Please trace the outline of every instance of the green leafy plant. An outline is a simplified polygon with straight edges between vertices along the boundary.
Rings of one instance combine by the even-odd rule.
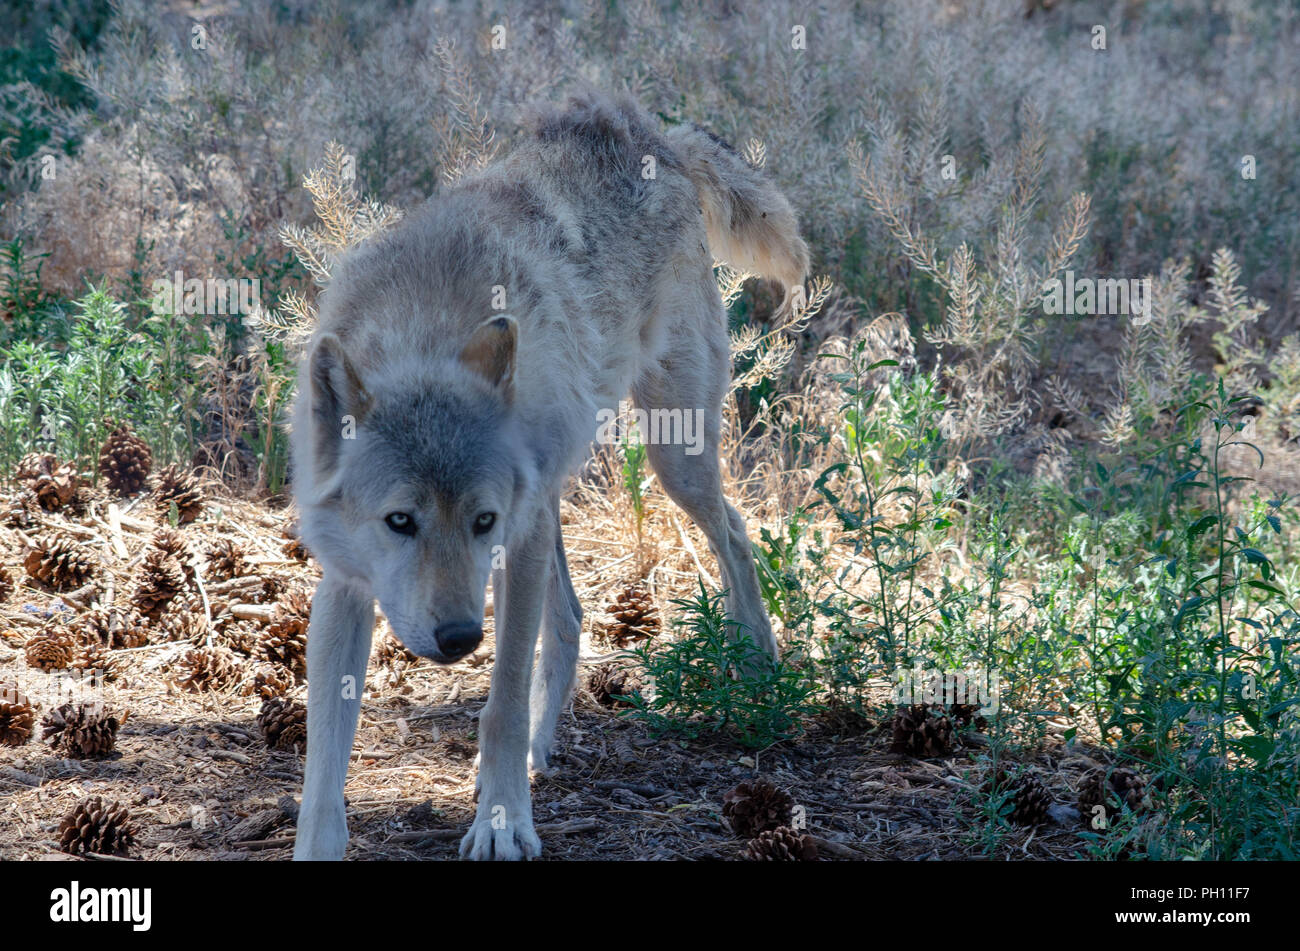
[[[0,245],[0,345],[19,340],[56,337],[60,328],[54,302],[41,286],[41,270],[48,253],[29,254],[24,247],[24,241],[20,236]]]
[[[807,554],[817,576],[812,597],[828,629],[814,660],[821,666],[833,699],[860,713],[867,711],[872,680],[909,667],[925,653],[923,631],[954,593],[946,588],[937,594],[925,584],[921,573],[951,527],[955,487],[941,470],[942,440],[937,421],[944,405],[930,379],[907,381],[897,375],[890,377],[892,390],[880,387],[883,372],[898,365],[894,360],[871,361],[860,339],[847,354],[826,354],[846,364],[845,371],[830,375],[842,394],[840,433],[823,432],[821,438],[840,447],[841,457],[818,475],[812,486],[819,498],[809,506],[809,513],[830,512],[838,530],[833,538],[816,529]]]
[[[192,321],[170,315],[152,315],[139,325],[133,323],[127,305],[113,297],[103,286],[92,286],[73,305],[67,344],[21,339],[0,350],[0,407],[6,439],[0,449],[0,461],[9,466],[29,450],[51,451],[94,472],[100,446],[107,433],[106,421],[127,421],[150,444],[159,460],[170,462],[189,457],[195,443],[193,423],[201,397],[189,365],[198,348],[192,337]]]
[[[813,709],[809,701],[815,689],[803,665],[788,657],[775,662],[746,639],[733,639],[722,605],[724,594],[710,594],[702,584],[695,598],[673,601],[684,613],[675,623],[682,636],[665,646],[653,641],[633,652],[645,670],[647,686],[634,698],[630,715],[647,723],[655,733],[685,736],[723,735],[749,748],[762,748],[800,732],[799,718]]]
[[[267,338],[250,341],[249,358],[255,382],[252,398],[252,442],[258,462],[258,486],[276,495],[284,488],[289,462],[289,442],[287,426],[287,412],[294,389],[295,367],[288,355],[285,342]]]
[[[204,352],[205,340],[201,327],[202,321],[198,316],[172,312],[167,306],[154,306],[140,328],[149,340],[153,369],[149,383],[143,394],[148,420],[141,428],[152,436],[151,443],[158,458],[165,463],[193,459],[198,443],[197,422],[202,395],[194,383],[194,361]]]
[[[760,541],[754,545],[754,554],[761,594],[770,614],[780,618],[787,630],[796,630],[811,614],[811,608],[800,572],[800,547],[808,521],[807,513],[797,509],[790,518],[783,533],[775,536],[766,526],[760,530]]]
[[[645,505],[645,492],[649,482],[646,472],[647,449],[643,441],[639,438],[633,424],[618,443],[622,465],[622,482],[631,502],[639,548],[643,540],[643,525],[646,512]]]

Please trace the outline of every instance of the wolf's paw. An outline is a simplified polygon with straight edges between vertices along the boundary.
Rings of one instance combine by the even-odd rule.
[[[551,751],[545,747],[535,746],[529,751],[528,764],[530,772],[548,777],[554,776],[558,771],[556,767],[550,764]]]
[[[541,852],[541,843],[533,827],[531,817],[525,817],[522,821],[510,822],[501,814],[482,816],[476,819],[460,844],[460,858],[476,861],[515,861],[538,857]]]

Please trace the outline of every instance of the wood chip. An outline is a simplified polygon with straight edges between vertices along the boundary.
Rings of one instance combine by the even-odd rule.
[[[237,843],[265,840],[269,832],[285,818],[280,808],[268,808],[259,811],[241,820],[230,829],[227,838]]]

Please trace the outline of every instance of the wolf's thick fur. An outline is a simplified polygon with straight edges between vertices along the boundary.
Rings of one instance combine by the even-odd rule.
[[[717,449],[730,363],[725,317],[711,267],[713,257],[796,286],[807,272],[807,251],[788,201],[720,139],[694,127],[661,132],[632,100],[584,92],[562,109],[541,108],[530,116],[531,135],[509,157],[456,185],[348,257],[322,298],[320,322],[302,369],[293,438],[296,489],[304,540],[325,569],[313,607],[308,644],[308,755],[295,858],[339,858],[347,838],[343,788],[364,679],[377,597],[397,636],[415,653],[449,663],[478,644],[489,573],[495,595],[496,657],[490,697],[481,714],[478,812],[460,853],[474,859],[532,857],[541,851],[531,820],[528,766],[543,770],[576,667],[581,610],[568,578],[557,504],[568,475],[583,459],[600,417],[630,391],[641,409],[704,410],[704,453],[669,444],[648,444],[649,460],[665,492],[701,526],[719,562],[730,616],[760,648],[775,656],[776,645],[763,608],[744,522],[722,496]],[[534,652],[539,628],[544,641],[534,676]]]

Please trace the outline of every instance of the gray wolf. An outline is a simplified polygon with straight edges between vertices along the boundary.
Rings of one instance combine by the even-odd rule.
[[[450,664],[480,644],[488,578],[494,590],[496,654],[489,699],[481,713],[477,811],[459,852],[470,859],[534,858],[541,849],[531,818],[529,767],[546,770],[556,724],[574,679],[582,612],[570,582],[557,513],[563,485],[587,453],[601,414],[629,393],[643,410],[704,410],[704,450],[663,442],[647,445],[648,459],[664,491],[702,528],[717,558],[735,631],[774,657],[777,649],[762,603],[744,521],[723,497],[718,460],[720,409],[730,376],[729,339],[712,265],[714,258],[801,290],[809,259],[794,212],[779,191],[720,139],[699,128],[677,126],[663,133],[632,99],[584,91],[562,106],[531,110],[523,143],[510,156],[462,180],[350,254],[322,296],[319,323],[303,359],[293,430],[294,479],[303,539],[323,567],[308,635],[308,749],[295,859],[338,859],[348,838],[343,793],[378,600],[397,637],[415,654]],[[543,645],[533,671],[539,629]]]

